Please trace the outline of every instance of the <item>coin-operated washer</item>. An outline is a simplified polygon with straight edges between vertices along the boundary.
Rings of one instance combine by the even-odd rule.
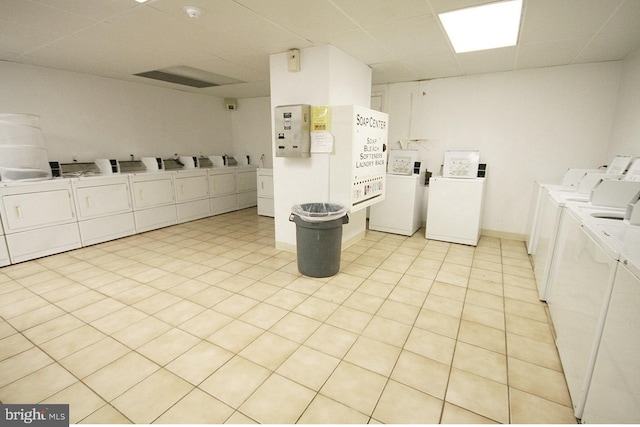
[[[420,228],[422,219],[422,208],[424,189],[424,174],[420,169],[420,164],[417,150],[390,150],[386,180],[387,187],[384,201],[371,205],[369,213],[369,229],[403,235],[411,236]]]
[[[431,239],[476,246],[480,236],[484,205],[486,165],[479,164],[480,155],[479,151],[446,151],[445,155],[442,175],[430,178],[429,199],[426,222],[426,238]]]

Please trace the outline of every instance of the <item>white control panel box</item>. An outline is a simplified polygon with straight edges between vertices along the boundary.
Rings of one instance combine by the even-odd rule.
[[[310,105],[289,105],[287,106],[278,106],[274,109],[275,151],[276,157],[292,157],[301,158],[310,157]]]

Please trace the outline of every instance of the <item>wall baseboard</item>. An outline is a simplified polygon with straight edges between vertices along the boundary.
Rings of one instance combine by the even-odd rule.
[[[526,235],[519,233],[514,233],[499,231],[495,230],[481,229],[481,236],[495,237],[503,239],[513,240],[520,241],[526,241]],[[422,220],[421,227],[421,231],[424,235],[424,231],[426,228],[426,222]]]
[[[493,230],[481,229],[481,236],[495,237],[503,239],[521,241],[526,241],[526,235],[520,233],[516,233],[506,232]]]

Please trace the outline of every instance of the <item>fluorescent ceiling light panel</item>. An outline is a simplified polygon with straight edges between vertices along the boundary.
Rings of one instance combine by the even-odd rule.
[[[522,0],[509,0],[439,14],[439,17],[456,52],[459,53],[490,49],[511,46],[517,44],[521,16]]]

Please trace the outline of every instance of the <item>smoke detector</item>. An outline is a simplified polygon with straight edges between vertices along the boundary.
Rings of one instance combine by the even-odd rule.
[[[196,19],[200,17],[202,13],[201,9],[197,7],[193,6],[185,6],[183,9],[187,14],[190,18],[192,18]]]

